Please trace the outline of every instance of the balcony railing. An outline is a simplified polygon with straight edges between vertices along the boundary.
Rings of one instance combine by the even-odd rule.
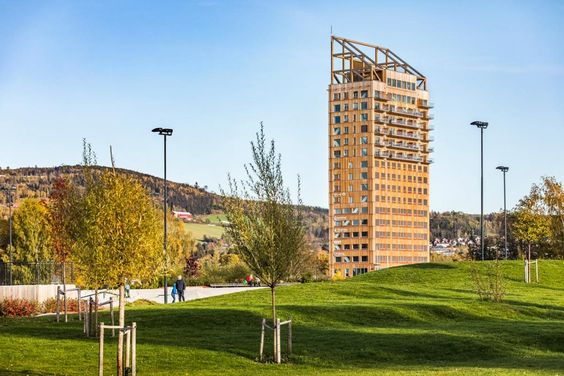
[[[390,97],[389,95],[383,92],[377,92],[376,94],[375,92],[374,98],[375,100],[388,101]]]
[[[408,110],[401,108],[397,108],[388,106],[384,106],[384,111],[386,111],[392,113],[399,114],[405,116],[410,116],[419,118],[423,116],[423,113],[418,111],[412,110]]]
[[[390,119],[388,119],[388,123],[393,125],[407,127],[415,129],[420,129],[421,127],[419,124],[415,123],[409,123],[404,120]]]
[[[388,142],[387,145],[388,147],[404,149],[409,150],[417,151],[421,151],[421,149],[419,146],[415,145],[411,145],[403,143]]]
[[[418,106],[420,107],[427,108],[427,109],[434,108],[434,103],[430,102],[426,100],[419,100],[418,102]]]

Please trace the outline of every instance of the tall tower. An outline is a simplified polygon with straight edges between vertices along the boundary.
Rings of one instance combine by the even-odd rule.
[[[338,272],[345,276],[352,276],[383,268],[429,261],[429,177],[431,129],[429,122],[432,118],[426,77],[420,73],[389,49],[343,38],[331,36],[331,79],[329,87],[329,156],[330,264],[331,276]]]

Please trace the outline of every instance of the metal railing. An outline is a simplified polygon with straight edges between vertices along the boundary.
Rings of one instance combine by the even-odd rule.
[[[12,285],[25,285],[48,284],[53,284],[62,283],[63,277],[63,264],[66,269],[66,283],[74,283],[75,279],[74,266],[70,262],[65,264],[52,261],[42,261],[34,263],[18,262],[0,262],[0,285],[10,285],[10,275],[12,278]]]

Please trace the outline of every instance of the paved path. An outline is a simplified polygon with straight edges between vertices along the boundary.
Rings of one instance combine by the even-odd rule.
[[[184,295],[186,301],[194,300],[246,291],[251,291],[266,288],[264,287],[225,287],[218,288],[202,287],[194,287],[188,286],[185,291]],[[163,292],[164,294],[163,288],[157,289],[132,289],[130,292],[130,297],[127,301],[132,302],[141,299],[150,300],[159,303],[164,303]],[[172,298],[170,294],[171,290],[169,285],[168,293],[169,291],[168,302],[172,302]],[[82,296],[92,293],[92,291],[82,291]],[[101,299],[104,300],[112,295],[106,294],[106,296],[101,295]]]

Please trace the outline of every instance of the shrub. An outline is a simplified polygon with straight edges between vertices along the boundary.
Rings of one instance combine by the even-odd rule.
[[[0,302],[0,316],[15,317],[25,317],[30,316],[37,313],[38,309],[38,306],[36,302],[27,300],[21,299],[8,298]]]
[[[41,306],[41,312],[46,313],[56,313],[56,306],[57,302],[56,298],[50,298],[45,300]],[[78,299],[67,299],[67,312],[78,312]],[[81,301],[81,306],[83,313],[86,309],[87,305],[87,301]],[[60,312],[64,312],[64,302],[61,297],[60,304]]]
[[[474,285],[474,289],[480,300],[487,300],[497,302],[501,302],[505,294],[505,284],[500,262],[497,260],[486,263],[484,271],[473,262],[470,270],[472,279]]]

